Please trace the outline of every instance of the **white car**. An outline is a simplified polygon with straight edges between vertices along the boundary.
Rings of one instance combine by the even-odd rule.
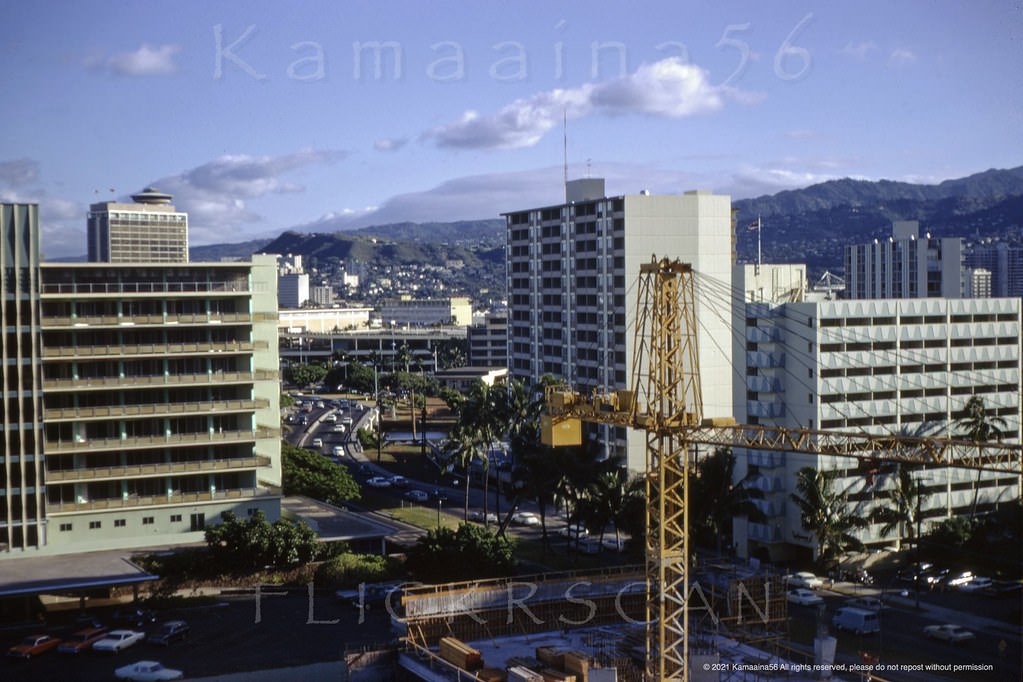
[[[858,597],[850,599],[845,602],[847,606],[853,607],[869,611],[879,612],[888,608],[881,599],[874,597]]]
[[[517,525],[528,526],[537,526],[541,525],[541,520],[539,516],[532,512],[515,512],[511,518],[511,522]]]
[[[332,452],[333,452],[333,456],[338,457],[342,457],[346,454],[344,446],[334,446]]]
[[[127,630],[113,630],[102,639],[93,644],[93,650],[98,651],[104,651],[116,653],[141,641],[145,638],[145,634],[142,632]]]
[[[320,438],[314,438],[311,443],[312,447],[316,449],[320,449],[322,448],[324,444],[322,439]]]
[[[811,590],[802,588],[790,590],[786,593],[786,598],[789,603],[805,606],[816,606],[824,603],[824,599]]]
[[[387,488],[391,487],[391,482],[388,478],[380,476],[376,476],[371,478],[366,481],[366,484],[371,487],[378,488]]]
[[[823,587],[823,580],[810,572],[797,572],[797,573],[786,576],[785,581],[789,587],[797,588],[818,589]]]
[[[480,510],[470,510],[468,517],[469,521],[482,522],[485,520],[489,523],[498,523],[499,520],[496,514],[492,512],[487,513],[484,517],[484,512]]]
[[[976,638],[974,633],[960,626],[952,624],[944,624],[942,625],[936,625],[926,626],[923,631],[926,637],[955,644],[963,644]]]
[[[576,524],[577,525],[568,525],[562,528],[557,531],[558,535],[566,538],[575,539],[588,536],[589,532],[584,526]]]
[[[134,682],[159,682],[169,680],[178,680],[183,678],[183,671],[163,667],[161,663],[154,661],[138,661],[138,662],[118,668],[114,672],[115,677],[120,680],[128,680]]]

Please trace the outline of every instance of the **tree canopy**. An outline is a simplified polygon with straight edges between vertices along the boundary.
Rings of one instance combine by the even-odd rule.
[[[347,469],[332,462],[318,453],[303,449],[282,441],[283,491],[285,495],[303,495],[332,504],[339,504],[349,500],[356,500],[360,498],[359,486],[349,473]]]
[[[514,565],[512,545],[508,540],[477,524],[463,523],[455,530],[441,528],[429,531],[408,553],[405,567],[416,579],[428,582],[437,581],[452,581],[505,576],[513,573]]]
[[[222,512],[221,523],[209,526],[205,529],[205,538],[212,560],[224,570],[241,571],[260,569],[265,567],[284,568],[311,561],[316,555],[318,548],[318,540],[315,532],[304,523],[298,523],[282,518],[272,523],[268,521],[261,509],[242,521],[233,512]]]

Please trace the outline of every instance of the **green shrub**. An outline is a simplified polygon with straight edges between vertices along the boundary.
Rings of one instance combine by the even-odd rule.
[[[315,580],[316,584],[321,587],[335,589],[353,587],[365,582],[369,583],[385,581],[397,576],[400,568],[395,560],[379,555],[344,553],[322,563],[316,571]]]

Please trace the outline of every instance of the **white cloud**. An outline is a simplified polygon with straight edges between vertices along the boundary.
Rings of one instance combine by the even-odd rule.
[[[174,60],[174,56],[181,51],[181,46],[170,44],[155,46],[144,43],[138,50],[115,54],[105,60],[105,65],[114,73],[120,75],[133,76],[172,75],[178,70]]]
[[[180,174],[163,178],[153,183],[156,187],[173,195],[176,208],[190,213],[190,231],[192,225],[201,230],[204,225],[210,225],[215,232],[243,223],[260,221],[260,216],[249,209],[245,201],[272,194],[300,192],[304,189],[301,185],[284,182],[280,176],[307,166],[333,163],[345,157],[345,152],[333,150],[310,150],[275,156],[225,155]],[[224,236],[221,231],[218,241],[223,241]]]
[[[871,41],[865,41],[857,43],[847,43],[839,52],[844,55],[860,61],[866,60],[871,53],[879,49],[877,45]]]
[[[443,147],[509,149],[533,146],[565,116],[575,119],[598,113],[609,115],[642,114],[661,117],[678,118],[710,113],[721,109],[727,99],[749,105],[761,100],[762,95],[724,86],[711,86],[706,71],[674,57],[642,65],[632,74],[603,83],[583,85],[573,89],[557,89],[516,100],[489,117],[472,110],[464,112],[458,121],[431,129],[424,135]]]
[[[408,141],[407,138],[384,138],[374,141],[374,149],[382,152],[395,151],[405,146]]]
[[[891,51],[888,62],[889,66],[899,67],[914,63],[917,59],[916,54],[909,49],[900,47]]]

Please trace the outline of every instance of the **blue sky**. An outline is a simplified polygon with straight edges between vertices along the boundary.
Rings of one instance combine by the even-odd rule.
[[[239,241],[288,230],[331,231],[387,222],[489,218],[505,211],[554,203],[562,198],[563,119],[567,117],[569,175],[606,177],[608,193],[675,192],[702,187],[744,198],[841,177],[929,182],[1023,164],[1023,13],[1018,2],[526,2],[323,1],[283,2],[1,0],[3,33],[0,44],[0,200],[40,202],[47,256],[83,254],[85,215],[91,202],[122,199],[150,184],[173,194],[177,208],[189,211],[193,244]]]

